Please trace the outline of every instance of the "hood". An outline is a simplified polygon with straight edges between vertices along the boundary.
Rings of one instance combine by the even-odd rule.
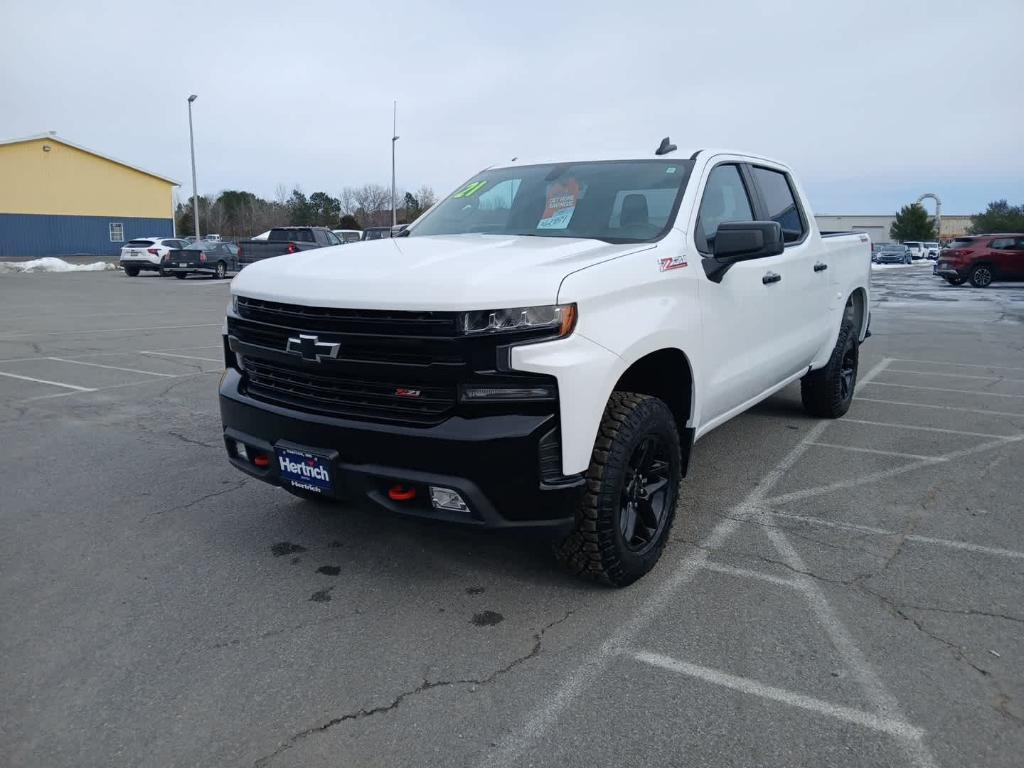
[[[260,299],[313,306],[360,309],[465,310],[554,304],[563,278],[573,272],[616,257],[656,247],[654,243],[611,244],[596,240],[543,237],[465,234],[395,238],[349,244],[271,258],[246,266],[232,282],[232,293]]]

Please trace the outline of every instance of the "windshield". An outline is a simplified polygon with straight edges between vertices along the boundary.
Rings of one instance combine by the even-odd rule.
[[[471,179],[429,213],[409,231],[410,236],[464,234],[468,233],[573,238],[589,238],[620,243],[651,241],[658,238],[668,229],[693,164],[687,160],[635,160],[538,165],[487,170]]]
[[[884,252],[903,252],[907,249],[902,245],[886,245],[882,246],[880,250]]]

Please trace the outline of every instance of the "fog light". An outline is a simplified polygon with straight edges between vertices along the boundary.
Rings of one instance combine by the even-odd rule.
[[[489,401],[551,400],[555,398],[555,386],[545,384],[525,387],[464,386],[462,390],[462,400],[466,402]]]
[[[237,456],[242,459],[248,461],[249,459],[246,447],[246,445],[240,441],[235,441],[235,448]]]
[[[470,509],[458,492],[452,489],[430,486],[430,492],[432,505],[435,509],[439,509],[462,512],[466,512]]]

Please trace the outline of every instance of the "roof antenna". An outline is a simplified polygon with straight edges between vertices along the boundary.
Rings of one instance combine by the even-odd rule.
[[[662,141],[655,154],[659,156],[664,155],[677,150],[677,146],[671,143],[670,142],[670,138],[666,136]]]

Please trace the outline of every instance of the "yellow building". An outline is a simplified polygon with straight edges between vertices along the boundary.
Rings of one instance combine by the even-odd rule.
[[[170,237],[174,235],[173,190],[177,182],[69,142],[51,133],[0,142],[0,256],[117,255],[124,243],[133,238],[149,236]]]

